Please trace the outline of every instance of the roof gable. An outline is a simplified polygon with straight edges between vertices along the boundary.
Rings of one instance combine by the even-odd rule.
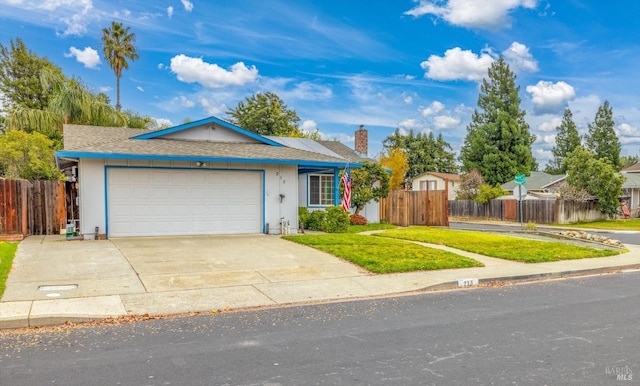
[[[631,165],[621,170],[624,172],[640,173],[640,162],[637,163],[632,165]]]
[[[161,138],[166,139],[195,140],[217,142],[252,143],[260,143],[279,147],[283,145],[271,139],[246,130],[221,119],[212,116],[207,118],[160,130],[149,132],[132,137],[131,139],[144,140]]]

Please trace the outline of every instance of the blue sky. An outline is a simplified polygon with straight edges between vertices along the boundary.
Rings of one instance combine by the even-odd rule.
[[[101,30],[115,20],[132,28],[140,57],[121,76],[121,105],[173,125],[214,115],[225,119],[227,110],[255,92],[275,91],[301,118],[301,126],[353,146],[354,131],[363,123],[369,130],[369,152],[373,157],[382,150],[382,140],[397,129],[441,133],[458,153],[478,97],[479,84],[491,62],[502,54],[516,74],[526,119],[537,138],[532,151],[542,167],[547,163],[564,107],[570,107],[581,134],[585,133],[598,108],[606,99],[611,103],[623,156],[640,154],[640,76],[640,24],[636,19],[640,11],[640,3],[630,0],[606,2],[599,0],[373,0],[369,1],[189,0],[137,1],[69,0],[0,0],[0,42],[5,45],[19,36],[31,50],[61,67],[66,75],[80,77],[92,90],[105,92],[115,105],[115,74],[101,57]]]

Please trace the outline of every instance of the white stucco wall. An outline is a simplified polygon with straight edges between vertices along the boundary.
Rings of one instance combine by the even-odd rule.
[[[439,177],[430,175],[416,177],[412,182],[412,190],[415,191],[426,190],[421,188],[421,181],[436,181],[436,190],[445,190],[445,180]],[[449,181],[448,190],[448,200],[455,200],[460,182],[455,181]]]
[[[105,233],[106,227],[105,179],[106,165],[154,167],[187,168],[198,168],[195,162],[132,160],[131,160],[82,159],[79,163],[79,173],[80,233],[93,234],[96,226],[100,227],[99,233]],[[280,234],[280,220],[283,216],[285,221],[289,220],[292,234],[297,232],[298,191],[297,186],[297,166],[291,165],[212,163],[205,166],[209,169],[242,170],[257,170],[264,171],[264,217],[263,222],[269,224],[269,233]],[[284,196],[281,202],[280,193]]]

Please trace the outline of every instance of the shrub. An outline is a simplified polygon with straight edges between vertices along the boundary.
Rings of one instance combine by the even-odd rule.
[[[485,204],[489,202],[489,200],[497,198],[508,194],[508,192],[503,189],[498,185],[492,188],[489,184],[484,184],[479,187],[479,192],[474,201],[481,204]]]
[[[350,216],[350,224],[353,225],[367,225],[367,219],[363,216],[358,214],[354,214]]]
[[[309,213],[308,222],[306,228],[313,231],[324,231],[325,229],[327,218],[327,212],[322,210],[317,210]]]
[[[331,206],[326,209],[326,220],[325,227],[324,231],[330,233],[346,233],[350,222],[349,217],[349,213],[344,211],[341,206]]]
[[[537,226],[535,222],[529,221],[528,223],[524,225],[525,232],[526,231],[535,231],[537,230]]]
[[[299,207],[298,210],[298,216],[299,222],[303,227],[304,229],[308,229],[310,213],[307,207]]]

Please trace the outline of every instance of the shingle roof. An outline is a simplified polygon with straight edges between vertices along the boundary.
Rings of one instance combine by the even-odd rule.
[[[335,153],[348,160],[352,162],[371,161],[368,157],[363,157],[351,148],[338,141],[318,140],[316,142],[322,145],[330,150]]]
[[[623,172],[640,172],[640,162],[622,169]]]
[[[65,125],[64,130],[64,151],[60,153],[66,157],[71,157],[75,154],[86,156],[88,154],[102,154],[106,156],[123,155],[150,156],[183,157],[201,157],[205,159],[235,159],[244,160],[253,159],[260,160],[314,162],[333,163],[344,164],[345,158],[304,150],[282,146],[275,146],[259,143],[243,143],[196,141],[157,138],[151,139],[131,139],[131,137],[141,134],[144,130],[124,128],[102,127],[75,125]]]
[[[640,173],[634,172],[630,173],[626,171],[623,171],[622,174],[626,179],[624,183],[623,184],[622,188],[627,189],[640,189]]]
[[[543,190],[548,186],[565,178],[566,178],[566,175],[551,175],[547,173],[543,172],[532,171],[528,177],[526,177],[526,183],[525,185],[528,190]],[[506,190],[512,190],[516,187],[515,181],[510,181],[502,185],[502,188]]]

